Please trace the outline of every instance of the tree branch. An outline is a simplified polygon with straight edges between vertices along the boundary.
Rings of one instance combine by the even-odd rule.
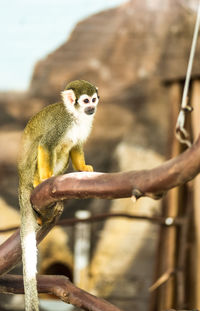
[[[18,229],[15,233],[8,238],[5,242],[0,245],[0,275],[2,275],[6,273],[16,266],[16,265],[21,259],[21,253],[22,255],[21,247],[20,234],[20,230]],[[56,223],[58,220],[61,214],[63,209],[63,205],[58,203],[51,209],[54,211],[54,217],[49,222],[45,223],[37,233],[37,242],[39,243],[48,233]]]
[[[111,174],[101,173],[73,173],[51,178],[44,182],[34,189],[31,199],[35,209],[42,215],[48,215],[50,210],[55,207],[48,207],[57,201],[66,199],[77,198],[105,198],[109,199],[131,197],[133,193],[142,196],[155,196],[163,193],[176,186],[182,185],[195,177],[200,171],[200,136],[195,144],[180,155],[173,159],[168,161],[154,169]],[[20,244],[19,231],[17,231],[5,242],[0,247],[0,275],[7,272],[19,262],[21,258],[21,248]],[[60,214],[55,208],[54,217],[51,222],[45,224],[38,233],[38,242],[42,239],[56,223]]]
[[[78,223],[90,223],[104,221],[110,218],[124,218],[142,221],[148,221],[157,224],[167,226],[179,226],[184,224],[185,222],[183,218],[181,217],[165,217],[153,215],[154,216],[142,215],[137,215],[126,213],[111,213],[107,212],[109,213],[102,213],[93,215],[87,218],[82,219],[78,218],[66,218],[59,220],[56,224],[56,225],[61,226],[73,226],[77,224]],[[0,229],[0,234],[10,232],[19,229],[19,226],[13,226],[2,229]]]
[[[34,207],[39,213],[44,214],[47,208],[45,207],[59,200],[77,198],[81,199],[90,198],[102,198],[111,199],[131,197],[133,193],[137,193],[141,196],[149,196],[156,197],[156,196],[164,193],[174,187],[184,184],[194,178],[200,171],[200,135],[195,144],[180,155],[153,169],[148,170],[134,171],[118,173],[91,173],[85,172],[73,173],[51,178],[47,180],[34,189],[32,193],[31,200]]]
[[[102,299],[96,297],[88,293],[72,284],[67,277],[62,276],[48,275],[42,275],[37,277],[37,281],[38,293],[46,293],[55,295],[63,301],[72,304],[77,307],[90,311],[119,311],[121,310],[108,302]],[[24,294],[23,280],[22,276],[11,275],[7,275],[0,278],[0,292],[10,294],[10,293],[15,294]]]

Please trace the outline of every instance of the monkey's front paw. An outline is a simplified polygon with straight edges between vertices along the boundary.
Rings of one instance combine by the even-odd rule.
[[[91,172],[93,172],[93,167],[90,165],[86,165],[84,166],[82,171]]]

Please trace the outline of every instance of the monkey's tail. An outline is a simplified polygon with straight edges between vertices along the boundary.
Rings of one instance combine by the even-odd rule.
[[[21,238],[22,254],[23,270],[23,274],[25,297],[25,311],[39,311],[39,304],[37,288],[37,282],[36,278],[37,270],[37,256],[36,233],[38,227],[31,204],[30,199],[31,189],[19,188],[19,196],[21,215],[21,227],[20,232]]]

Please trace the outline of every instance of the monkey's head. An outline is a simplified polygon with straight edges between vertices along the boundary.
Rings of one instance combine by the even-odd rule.
[[[98,91],[96,87],[90,83],[84,80],[76,80],[69,83],[61,94],[63,99],[63,101],[68,111],[72,113],[77,117],[81,115],[93,116],[95,114],[97,106],[99,100]]]

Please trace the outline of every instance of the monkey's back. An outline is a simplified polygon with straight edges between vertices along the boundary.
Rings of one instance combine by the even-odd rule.
[[[62,137],[65,133],[69,124],[73,121],[70,115],[67,111],[63,103],[56,103],[46,107],[43,109],[30,119],[25,128],[22,137],[18,162],[19,181],[23,180],[23,184],[26,183],[30,184],[32,187],[33,178],[37,163],[37,154],[38,146],[41,140],[47,140],[49,135],[53,136],[54,143],[56,144],[59,139],[62,139]]]

